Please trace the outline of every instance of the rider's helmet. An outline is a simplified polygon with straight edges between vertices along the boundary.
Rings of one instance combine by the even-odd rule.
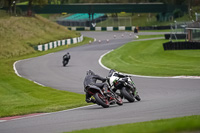
[[[95,73],[93,71],[89,70],[87,71],[87,75],[95,75]]]
[[[111,77],[112,75],[115,71],[116,70],[112,69],[109,71],[108,77]]]

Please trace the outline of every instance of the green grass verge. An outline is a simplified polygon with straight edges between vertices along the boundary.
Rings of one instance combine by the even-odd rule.
[[[176,118],[168,119],[156,120],[152,121],[135,123],[119,125],[115,126],[110,126],[106,127],[82,130],[78,131],[73,131],[69,133],[179,133],[191,133],[195,132],[195,133],[200,131],[200,116],[198,115],[194,115],[196,116],[189,116]]]
[[[86,105],[88,105],[85,101],[85,97],[83,94],[79,94],[70,92],[57,90],[49,87],[43,87],[36,84],[26,79],[18,77],[15,73],[13,69],[13,63],[18,60],[34,57],[66,49],[66,46],[61,46],[47,51],[41,52],[37,52],[33,54],[28,55],[14,58],[4,59],[0,59],[0,113],[0,117],[10,116],[17,115],[21,115],[33,113],[49,112],[56,111],[78,107]],[[68,49],[69,48],[79,46],[88,43],[91,38],[84,38],[84,41],[80,43],[76,44],[69,45]]]
[[[104,65],[110,68],[117,70],[121,72],[139,75],[160,76],[173,76],[184,75],[199,76],[200,74],[200,50],[172,50],[164,51],[162,44],[167,41],[163,39],[162,39],[157,40],[140,41],[132,42],[126,44],[121,47],[120,47],[108,54],[103,57],[102,62]]]

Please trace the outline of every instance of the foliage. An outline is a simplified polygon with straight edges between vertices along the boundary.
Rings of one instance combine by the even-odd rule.
[[[174,18],[178,18],[183,16],[185,14],[179,9],[175,9],[173,13]]]

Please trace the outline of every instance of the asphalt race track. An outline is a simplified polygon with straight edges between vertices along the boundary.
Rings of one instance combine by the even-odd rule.
[[[139,93],[142,99],[140,102],[129,103],[124,99],[124,106],[113,105],[105,109],[100,106],[95,105],[69,110],[52,113],[39,116],[0,122],[0,133],[60,133],[60,132],[99,127],[111,125],[146,121],[159,119],[193,115],[200,115],[200,79],[194,79],[162,78],[158,78],[154,77],[150,78],[140,77],[133,77],[134,80]],[[56,89],[69,91],[84,94],[83,87],[83,80],[87,70],[91,70],[100,75],[106,77],[109,71],[100,66],[98,61],[101,55],[126,43],[134,40],[135,36],[130,32],[81,32],[85,36],[94,37],[97,41],[93,43],[42,56],[21,61],[16,64],[16,69],[21,76],[39,83],[43,85],[52,87]],[[62,56],[67,52],[71,53],[71,59],[66,67],[62,67]],[[154,34],[152,33],[139,33],[142,34]],[[115,34],[117,38],[113,38]],[[109,38],[109,42],[105,41]],[[102,43],[98,43],[100,39]]]

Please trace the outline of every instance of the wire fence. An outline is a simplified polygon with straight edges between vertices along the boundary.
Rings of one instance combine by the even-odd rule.
[[[176,21],[172,24],[171,25],[171,33],[187,33],[186,27],[187,29],[188,25],[192,23],[193,22],[176,22]]]
[[[191,41],[200,41],[200,22],[196,21],[186,22],[177,22],[175,21],[172,25],[171,23],[171,28],[170,39],[176,39],[173,41],[177,41],[179,39],[183,39]]]
[[[130,17],[120,17],[112,18],[110,17],[105,20],[102,20],[95,24],[98,26],[103,27],[113,26],[114,27],[123,26],[130,27],[128,26],[133,26],[132,18]]]

